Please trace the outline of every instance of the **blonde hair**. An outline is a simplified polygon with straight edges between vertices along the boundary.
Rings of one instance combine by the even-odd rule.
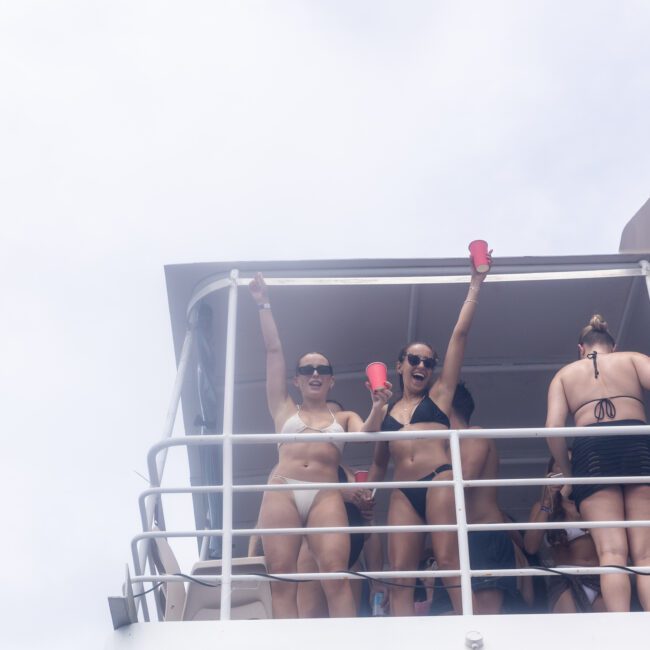
[[[615,340],[609,331],[607,323],[600,314],[594,314],[591,318],[588,325],[582,329],[579,339],[579,344],[584,345],[593,345],[601,343],[614,347],[615,345]]]

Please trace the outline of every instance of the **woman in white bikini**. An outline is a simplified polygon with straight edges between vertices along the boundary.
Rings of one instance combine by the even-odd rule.
[[[329,361],[322,353],[312,352],[299,357],[293,382],[301,394],[303,402],[298,407],[287,391],[286,364],[276,324],[272,314],[267,288],[261,274],[257,274],[249,286],[253,298],[258,306],[267,359],[267,402],[277,433],[330,433],[350,431],[378,431],[381,427],[384,407],[390,398],[390,385],[372,392],[372,409],[365,423],[355,412],[343,411],[333,414],[327,404],[328,394],[334,384],[333,370]],[[301,490],[264,492],[258,525],[262,528],[348,526],[348,518],[340,490]],[[269,483],[302,484],[317,482],[337,482],[343,442],[310,442],[307,437],[304,442],[278,445],[279,461]],[[351,537],[346,533],[306,534],[309,546],[321,572],[347,571]],[[263,537],[263,547],[269,573],[295,573],[302,539],[301,535],[268,535]],[[323,580],[322,584],[331,617],[351,617],[357,614],[349,580]],[[272,605],[274,618],[298,617],[296,583],[272,582]]]

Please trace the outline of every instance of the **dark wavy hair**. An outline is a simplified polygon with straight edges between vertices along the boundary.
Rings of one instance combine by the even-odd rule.
[[[452,408],[469,424],[475,408],[475,402],[470,392],[467,388],[464,381],[458,382],[452,401]]]

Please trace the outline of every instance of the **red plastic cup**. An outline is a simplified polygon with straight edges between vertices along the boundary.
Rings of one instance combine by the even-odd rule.
[[[356,482],[365,482],[367,481],[369,472],[366,470],[358,470],[354,472],[355,483]]]
[[[488,245],[486,241],[482,240],[474,240],[469,244],[469,248],[474,266],[479,273],[484,273],[488,271],[490,267],[488,259]]]
[[[373,362],[368,365],[366,369],[366,373],[372,390],[376,390],[380,388],[384,388],[387,378],[387,366],[381,362]]]

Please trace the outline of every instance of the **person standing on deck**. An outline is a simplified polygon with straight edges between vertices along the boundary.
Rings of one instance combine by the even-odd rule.
[[[515,556],[513,543],[508,531],[470,531],[468,535],[471,569],[505,569],[516,568]],[[463,438],[460,443],[463,479],[467,480],[498,479],[499,461],[495,440],[487,438]],[[505,595],[515,596],[517,592],[517,582],[514,576],[508,577],[472,577],[473,604],[474,614],[501,614]],[[493,486],[465,488],[465,502],[467,522],[471,524],[488,523],[503,523],[503,515],[497,501],[497,487]],[[458,385],[453,398],[450,421],[452,429],[477,429],[481,427],[470,427],[470,421],[475,405],[471,394],[462,381]]]

